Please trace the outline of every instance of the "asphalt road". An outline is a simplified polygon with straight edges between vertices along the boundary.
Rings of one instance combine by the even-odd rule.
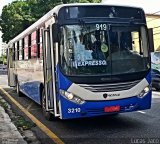
[[[46,126],[60,138],[64,143],[72,144],[91,144],[89,143],[96,144],[124,144],[137,144],[141,143],[150,144],[160,144],[160,92],[153,92],[152,108],[148,110],[129,113],[120,114],[115,116],[107,116],[90,118],[80,119],[66,120],[62,120],[48,121],[43,117],[41,107],[28,98],[24,96],[25,97],[18,97],[15,90],[6,86],[7,82],[6,76],[2,75],[0,77],[0,85],[3,86],[6,91],[15,99],[22,105],[26,108],[30,107],[29,108],[29,112],[31,113]],[[32,129],[43,144],[50,144],[54,143],[50,138],[37,127],[32,128]],[[11,103],[5,95],[0,92],[3,97],[8,100],[12,107],[17,113],[22,113],[15,105]],[[29,118],[23,114],[26,119]]]

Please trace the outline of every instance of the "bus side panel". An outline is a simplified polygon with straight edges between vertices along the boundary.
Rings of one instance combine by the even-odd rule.
[[[59,65],[57,65],[57,69],[58,81],[59,79],[58,84],[58,88],[61,89],[66,90],[71,86],[72,82],[65,77],[61,72]]]
[[[43,83],[43,65],[42,60],[36,59],[31,59],[33,60],[25,61],[17,61],[16,64],[17,76],[20,87],[20,91],[24,93],[26,95],[32,99],[36,102],[40,104],[40,84]]]
[[[34,101],[39,104],[41,104],[41,100],[40,95],[41,97],[40,90],[40,85],[41,83],[37,81],[33,81],[31,82],[25,83],[20,85],[21,92],[23,93]]]

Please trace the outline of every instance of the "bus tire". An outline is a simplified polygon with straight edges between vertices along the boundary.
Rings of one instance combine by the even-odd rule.
[[[18,79],[17,77],[17,79],[16,82],[17,80],[16,85],[16,92],[18,96],[18,97],[22,97],[22,93],[21,93],[19,84]]]
[[[43,114],[46,119],[50,121],[54,119],[54,115],[49,111],[46,111],[46,98],[44,90],[42,92],[42,103],[41,101],[42,105],[42,108]]]

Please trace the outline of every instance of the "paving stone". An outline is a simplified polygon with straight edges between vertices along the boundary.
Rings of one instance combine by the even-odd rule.
[[[1,106],[0,107],[0,144],[27,144],[26,140],[25,142],[23,138],[15,126],[11,121],[10,117],[9,116]]]
[[[7,115],[5,111],[0,105],[0,122],[4,122],[3,121],[7,122],[11,122],[11,120],[9,116],[8,117],[8,113]]]
[[[26,130],[25,132],[24,130],[24,135],[28,141],[29,141],[33,142],[37,140],[36,136],[34,134],[31,130]]]

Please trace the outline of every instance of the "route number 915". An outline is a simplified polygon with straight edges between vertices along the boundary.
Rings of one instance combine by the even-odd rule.
[[[105,24],[96,24],[96,30],[107,30],[107,25]]]

